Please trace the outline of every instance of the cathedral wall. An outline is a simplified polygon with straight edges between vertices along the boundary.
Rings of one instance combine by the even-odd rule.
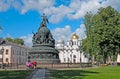
[[[80,53],[80,49],[81,41],[77,39],[79,38],[74,34],[72,37],[73,39],[67,41],[65,46],[64,44],[63,46],[63,44],[59,42],[60,43],[56,45],[56,47],[59,51],[59,56],[61,63],[80,63],[80,59],[82,63],[88,63],[88,57],[87,59],[83,53]]]

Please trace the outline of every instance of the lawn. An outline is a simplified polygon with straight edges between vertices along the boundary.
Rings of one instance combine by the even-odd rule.
[[[32,73],[32,70],[0,70],[0,79],[24,79]]]
[[[78,69],[69,69],[65,70],[67,69],[63,70],[51,70],[50,73],[52,79],[120,79],[120,66],[105,66],[107,67],[94,68],[86,69],[82,69],[76,68]]]

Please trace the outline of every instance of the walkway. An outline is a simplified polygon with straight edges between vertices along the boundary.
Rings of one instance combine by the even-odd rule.
[[[28,79],[50,79],[49,76],[49,70],[47,69],[39,69],[31,76],[32,77]]]

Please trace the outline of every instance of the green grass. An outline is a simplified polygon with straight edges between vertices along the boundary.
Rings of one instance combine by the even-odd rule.
[[[52,79],[120,79],[120,67],[118,66],[107,66],[105,67],[96,68],[86,69],[74,69],[60,70],[51,70],[50,73]]]
[[[0,73],[0,79],[24,79],[32,73],[32,70],[1,70]]]

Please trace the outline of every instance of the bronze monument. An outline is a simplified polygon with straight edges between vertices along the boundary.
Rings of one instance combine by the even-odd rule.
[[[49,23],[49,22],[46,16],[45,15],[44,13],[42,17],[43,17],[42,23],[41,21],[40,26],[38,30],[38,32],[34,33],[33,34],[33,41],[32,39],[33,44],[32,51],[29,52],[28,60],[30,61],[34,61],[35,60],[39,63],[59,63],[59,60],[58,51],[56,50],[54,44],[55,46],[55,41],[50,31],[47,27],[47,23]]]

